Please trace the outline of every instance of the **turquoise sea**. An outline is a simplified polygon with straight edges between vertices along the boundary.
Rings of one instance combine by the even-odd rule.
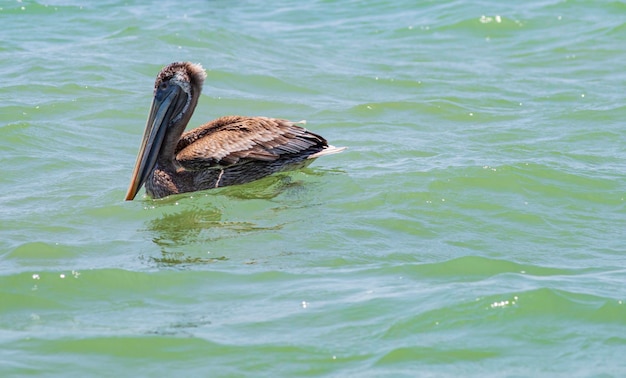
[[[38,376],[371,377],[618,377],[626,375],[626,2],[613,0],[349,1],[153,1],[3,0],[0,7],[0,377]],[[164,65],[181,59],[204,64],[208,75],[191,127],[228,114],[268,116],[307,121],[307,127],[348,151],[316,160],[309,168],[243,185],[152,200],[142,190],[134,202],[123,201],[148,113],[155,76]]]

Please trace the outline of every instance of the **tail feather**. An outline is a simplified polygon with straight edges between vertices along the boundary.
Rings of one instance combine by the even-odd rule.
[[[334,154],[339,153],[348,148],[346,147],[337,147],[330,145],[327,146],[327,147],[322,150],[318,152],[308,156],[307,159],[314,159],[322,156]]]

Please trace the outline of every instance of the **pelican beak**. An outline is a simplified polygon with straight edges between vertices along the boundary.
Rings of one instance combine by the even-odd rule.
[[[138,191],[145,182],[153,170],[160,152],[166,134],[172,120],[179,114],[182,94],[184,94],[178,85],[172,85],[164,89],[158,89],[153,100],[140,147],[125,200],[129,201],[134,199]]]

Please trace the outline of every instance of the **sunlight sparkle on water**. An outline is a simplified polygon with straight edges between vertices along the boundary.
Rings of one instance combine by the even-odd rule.
[[[490,23],[495,21],[497,23],[501,23],[502,21],[501,16],[497,15],[493,17],[482,15],[479,20],[482,23],[487,24],[485,23]]]
[[[510,305],[515,305],[518,299],[518,298],[516,295],[512,301],[506,300],[498,302],[495,302],[490,305],[491,308],[506,307]]]

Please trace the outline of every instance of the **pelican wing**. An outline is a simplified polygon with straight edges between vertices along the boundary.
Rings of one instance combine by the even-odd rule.
[[[188,170],[196,170],[226,167],[252,160],[269,161],[277,160],[281,155],[305,153],[310,149],[312,154],[319,151],[328,145],[323,137],[310,132],[294,123],[286,120],[260,117],[229,116],[219,118],[197,128],[184,133],[178,143],[176,150],[176,159],[181,166]]]

